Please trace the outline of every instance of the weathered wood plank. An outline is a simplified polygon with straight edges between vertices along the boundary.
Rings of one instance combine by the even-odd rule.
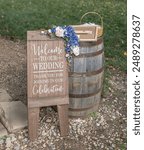
[[[81,117],[79,118],[84,118],[88,116],[92,116],[90,115],[94,112],[97,112],[99,104],[99,101],[101,100],[97,101],[97,103],[91,108],[86,109],[82,110],[83,109],[79,110],[73,109],[74,110],[69,109],[69,115],[70,117],[74,117],[78,118]]]
[[[40,34],[40,31],[29,31],[27,35],[27,73],[28,83],[27,82],[28,89],[28,105],[29,135],[31,140],[33,140],[37,137],[37,133],[39,114],[39,107],[58,105],[66,105],[69,103],[68,92],[68,76],[67,63],[65,57],[64,42],[62,39],[58,38],[52,38],[52,40],[49,36]],[[60,119],[59,117],[60,123],[60,127],[63,135],[67,134],[67,129],[63,130],[63,125],[67,126],[68,128],[68,114],[66,109],[67,108],[63,106],[63,111],[60,106]],[[62,117],[63,114],[65,118]]]
[[[80,41],[96,41],[97,38],[94,38],[97,36],[98,37],[102,36],[103,32],[103,27],[102,27],[98,25],[93,25],[89,26],[85,25],[73,25],[74,28],[76,33],[79,35],[80,39]],[[97,29],[97,33],[96,31]]]
[[[37,130],[38,132],[39,120],[39,113],[40,109],[37,107],[38,108],[34,107],[36,108],[28,108],[28,125],[29,137],[31,141],[34,141],[37,137],[38,133]]]
[[[81,58],[79,58],[75,57],[74,60],[74,70],[72,71],[77,72],[86,72],[86,58],[85,57]]]
[[[29,101],[28,105],[30,108],[39,107],[44,107],[44,105],[47,106],[53,106],[59,104],[59,105],[68,104],[69,103],[67,99],[69,98],[65,97],[57,97],[53,98],[49,97],[50,98],[41,98],[40,102],[38,98],[36,98],[35,102],[33,99]],[[60,100],[61,98],[61,102]]]
[[[69,115],[74,117],[77,116],[81,117],[87,115],[92,112],[96,110],[97,110],[99,102],[101,98],[101,94],[102,88],[103,78],[104,54],[103,49],[104,47],[102,38],[99,38],[97,42],[80,42],[80,56],[76,57],[75,56],[73,60],[72,69],[70,70],[69,79],[69,88],[70,96],[69,111]]]
[[[95,89],[100,89],[101,87],[101,85],[103,78],[102,79],[103,72],[100,73],[95,75],[87,76],[71,76],[69,77],[69,81],[70,87],[69,85],[70,91],[69,91],[72,95],[72,93],[75,94],[93,93],[93,92],[97,90]]]
[[[70,100],[70,104],[69,108],[78,109],[88,108],[91,107],[96,104],[97,100],[98,102],[101,96],[101,92],[100,92],[94,96],[83,98],[72,98],[71,96]]]
[[[57,108],[58,108],[58,112],[60,125],[61,136],[67,136],[68,134],[68,128],[69,130],[68,123],[68,105],[58,105]]]

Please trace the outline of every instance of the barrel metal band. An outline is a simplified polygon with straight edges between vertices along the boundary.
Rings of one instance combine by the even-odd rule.
[[[95,107],[96,104],[93,104],[93,105],[86,108],[70,108],[69,106],[69,110],[72,111],[83,111],[88,110],[94,107]]]
[[[103,53],[104,51],[104,49],[100,50],[96,52],[89,53],[81,54],[74,58],[80,58],[87,57],[85,58],[90,57],[97,56]]]
[[[95,71],[87,72],[69,72],[69,76],[89,76],[96,75],[102,72],[103,72],[104,68],[104,67],[101,68]]]
[[[70,94],[72,93],[69,94],[70,98],[87,98],[93,96],[94,96],[100,92],[101,92],[101,89],[103,88],[101,88],[99,89],[93,93],[83,94]]]

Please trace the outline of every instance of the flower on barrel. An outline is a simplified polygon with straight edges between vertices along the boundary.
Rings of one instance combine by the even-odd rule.
[[[56,26],[58,27],[53,27],[53,28],[48,30],[49,35],[50,34],[54,34],[56,36],[64,39],[66,43],[65,42],[65,46],[66,56],[69,62],[71,62],[72,56],[70,55],[75,54],[73,55],[78,56],[79,54],[79,41],[78,37],[75,32],[72,26]]]

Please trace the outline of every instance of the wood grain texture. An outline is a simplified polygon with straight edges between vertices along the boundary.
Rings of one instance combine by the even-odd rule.
[[[69,113],[68,111],[69,117],[74,118],[87,118],[85,117],[90,116],[93,114],[91,113],[95,113],[99,110],[98,109],[101,98],[99,98],[97,102],[91,107],[89,107],[86,109],[78,109],[80,110],[74,109],[69,109]]]
[[[101,91],[98,92],[98,93],[93,96],[91,96],[83,98],[76,98],[72,97],[70,98],[70,102],[69,106],[70,104],[69,108],[74,109],[74,110],[81,109],[81,110],[87,108],[88,108],[93,106],[98,103],[96,102],[100,99],[101,95]]]
[[[30,99],[28,104],[29,108],[40,107],[44,107],[44,105],[47,106],[54,106],[58,104],[60,105],[67,104],[68,104],[69,100],[69,99],[68,95],[67,97],[57,97],[51,98],[53,97],[45,98],[41,98],[39,101],[39,98],[36,98],[35,100],[32,98],[33,99],[29,98]]]
[[[40,31],[28,31],[27,34],[27,84],[28,105],[28,114],[29,126],[28,124],[30,140],[32,140],[36,139],[37,135],[38,122],[39,118],[39,111],[40,107],[58,105],[60,126],[61,133],[64,137],[68,132],[68,112],[67,110],[68,108],[67,104],[69,103],[68,90],[68,72],[67,63],[65,57],[64,42],[62,39],[58,38],[50,38],[49,36],[40,34]]]
[[[81,42],[82,41],[97,41],[97,38],[101,37],[103,33],[103,28],[101,26],[95,25],[88,26],[86,25],[73,25],[73,27],[78,36],[79,36]]]
[[[80,42],[80,54],[78,57],[74,57],[72,63],[69,74],[69,94],[70,98],[69,107],[69,116],[78,117],[84,117],[88,115],[90,113],[97,110],[101,97],[101,93],[103,85],[102,86],[103,82],[104,71],[103,66],[104,68],[104,46],[102,37],[100,37],[97,42]]]
[[[28,127],[29,137],[31,141],[33,141],[37,138],[38,134],[39,119],[39,113],[40,109],[35,107],[36,108],[28,108]]]
[[[100,73],[96,75],[86,76],[70,76],[69,79],[69,84],[70,88],[69,86],[70,92],[69,90],[70,94],[85,94],[94,93],[95,90],[96,92],[96,90],[101,88],[101,84],[103,79],[102,76],[103,76],[103,72]]]
[[[68,126],[68,105],[59,105],[57,106],[58,112],[58,113],[60,120],[59,118],[60,126],[61,136],[67,136],[68,134],[69,127]]]
[[[28,101],[29,108],[32,103],[33,106],[34,101],[37,101],[35,106],[38,107],[37,105],[40,104],[40,107],[52,105],[52,100],[50,99],[54,98],[54,106],[57,102],[57,104],[68,104],[68,100],[66,103],[67,98],[63,100],[63,97],[67,97],[68,95],[68,78],[67,63],[65,57],[64,43],[62,39],[60,39],[56,38],[52,39],[46,35],[42,35],[41,36],[40,31],[28,31],[27,40],[27,76],[28,82],[27,80],[28,92],[28,97],[31,102]],[[47,102],[44,100],[40,100],[44,98],[47,98]],[[50,104],[48,104],[49,99],[50,100]],[[62,99],[59,98],[62,97]]]

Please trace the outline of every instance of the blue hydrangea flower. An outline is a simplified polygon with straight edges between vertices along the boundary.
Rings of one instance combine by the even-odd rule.
[[[71,57],[70,53],[71,54],[74,53],[74,55],[78,56],[79,54],[79,41],[78,37],[75,32],[72,26],[61,26],[63,27],[57,26],[59,27],[54,27],[51,29],[51,33],[56,34],[54,35],[62,38],[65,40],[65,50],[68,55],[67,55],[68,57],[67,58],[70,63]]]

